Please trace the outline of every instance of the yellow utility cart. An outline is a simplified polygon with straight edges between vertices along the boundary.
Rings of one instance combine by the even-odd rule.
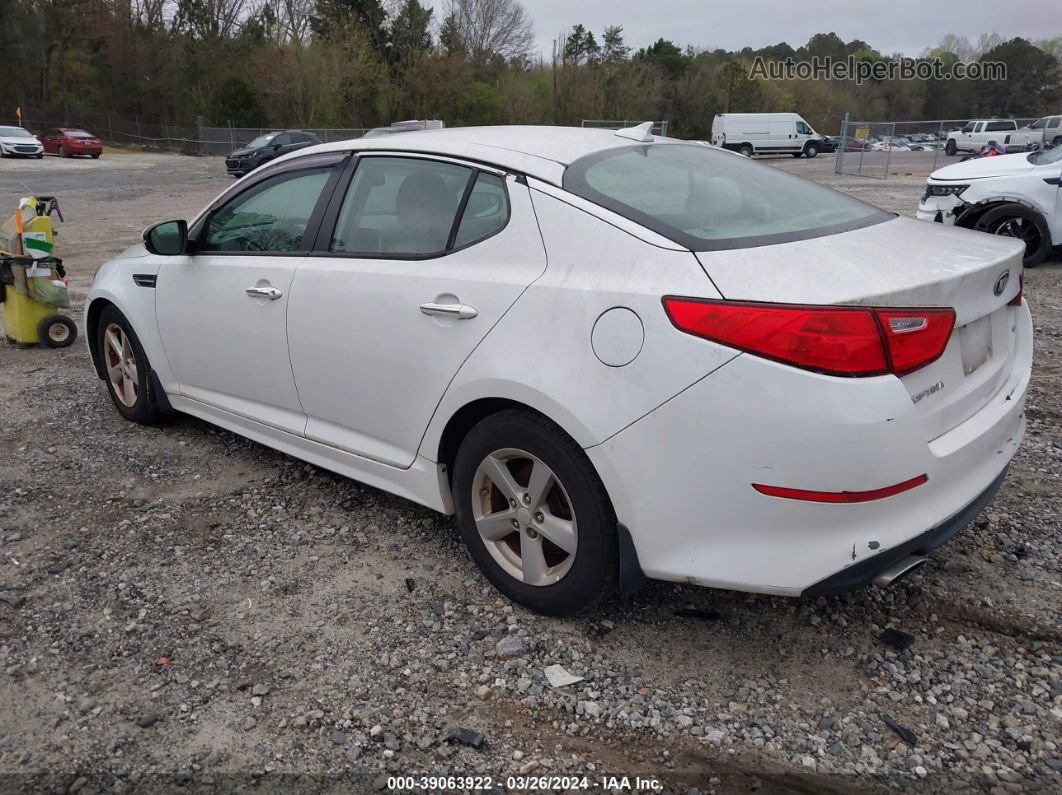
[[[77,335],[76,325],[70,318],[58,312],[59,308],[69,306],[69,296],[62,261],[54,256],[54,231],[51,219],[53,212],[63,221],[56,197],[30,197],[21,199],[18,210],[0,226],[0,304],[3,308],[5,337],[18,345],[42,344],[52,348],[65,347],[73,343]]]

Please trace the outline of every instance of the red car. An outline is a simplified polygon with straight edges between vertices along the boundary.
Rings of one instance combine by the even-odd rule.
[[[77,155],[88,155],[95,159],[102,155],[102,144],[100,140],[90,133],[76,128],[53,128],[41,137],[45,152],[57,154],[61,157],[71,157]]]

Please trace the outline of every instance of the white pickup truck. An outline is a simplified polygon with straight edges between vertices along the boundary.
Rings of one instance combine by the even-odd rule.
[[[946,155],[955,155],[958,151],[977,152],[993,140],[1007,152],[1017,152],[1029,150],[1031,144],[1043,144],[1043,130],[1026,128],[1019,129],[1015,120],[983,119],[968,122],[961,130],[948,133],[945,148]]]

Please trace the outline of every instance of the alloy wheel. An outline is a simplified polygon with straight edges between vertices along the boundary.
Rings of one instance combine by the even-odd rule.
[[[551,468],[535,456],[521,449],[508,448],[495,451],[481,461],[472,482],[472,513],[480,537],[491,556],[510,576],[528,585],[547,586],[559,582],[571,569],[578,549],[578,526],[572,503],[565,488]]]
[[[1041,240],[1040,232],[1036,224],[1025,218],[1015,216],[1000,219],[989,227],[988,231],[993,234],[1004,236],[1008,236],[1022,240],[1026,245],[1027,253],[1035,252],[1039,249]]]
[[[137,366],[132,346],[128,336],[118,324],[111,323],[106,326],[104,333],[104,356],[109,383],[115,396],[125,407],[132,408],[137,404],[139,386]]]

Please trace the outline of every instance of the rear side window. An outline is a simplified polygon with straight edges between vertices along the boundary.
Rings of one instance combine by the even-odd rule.
[[[694,251],[705,251],[753,247],[820,237],[883,222],[894,216],[873,206],[795,175],[708,146],[685,144],[651,144],[604,150],[574,161],[563,174],[564,189],[634,221]]]
[[[340,210],[331,246],[332,252],[391,258],[421,258],[435,256],[476,242],[494,234],[506,225],[509,215],[509,204],[503,181],[499,177],[467,166],[418,158],[386,157],[363,157],[358,164]]]
[[[988,122],[986,126],[986,131],[989,132],[1010,130],[1014,130],[1016,126],[1014,122]]]
[[[461,248],[492,236],[505,227],[509,218],[509,204],[503,180],[496,175],[484,172],[480,172],[470,193],[453,244],[453,248]]]

